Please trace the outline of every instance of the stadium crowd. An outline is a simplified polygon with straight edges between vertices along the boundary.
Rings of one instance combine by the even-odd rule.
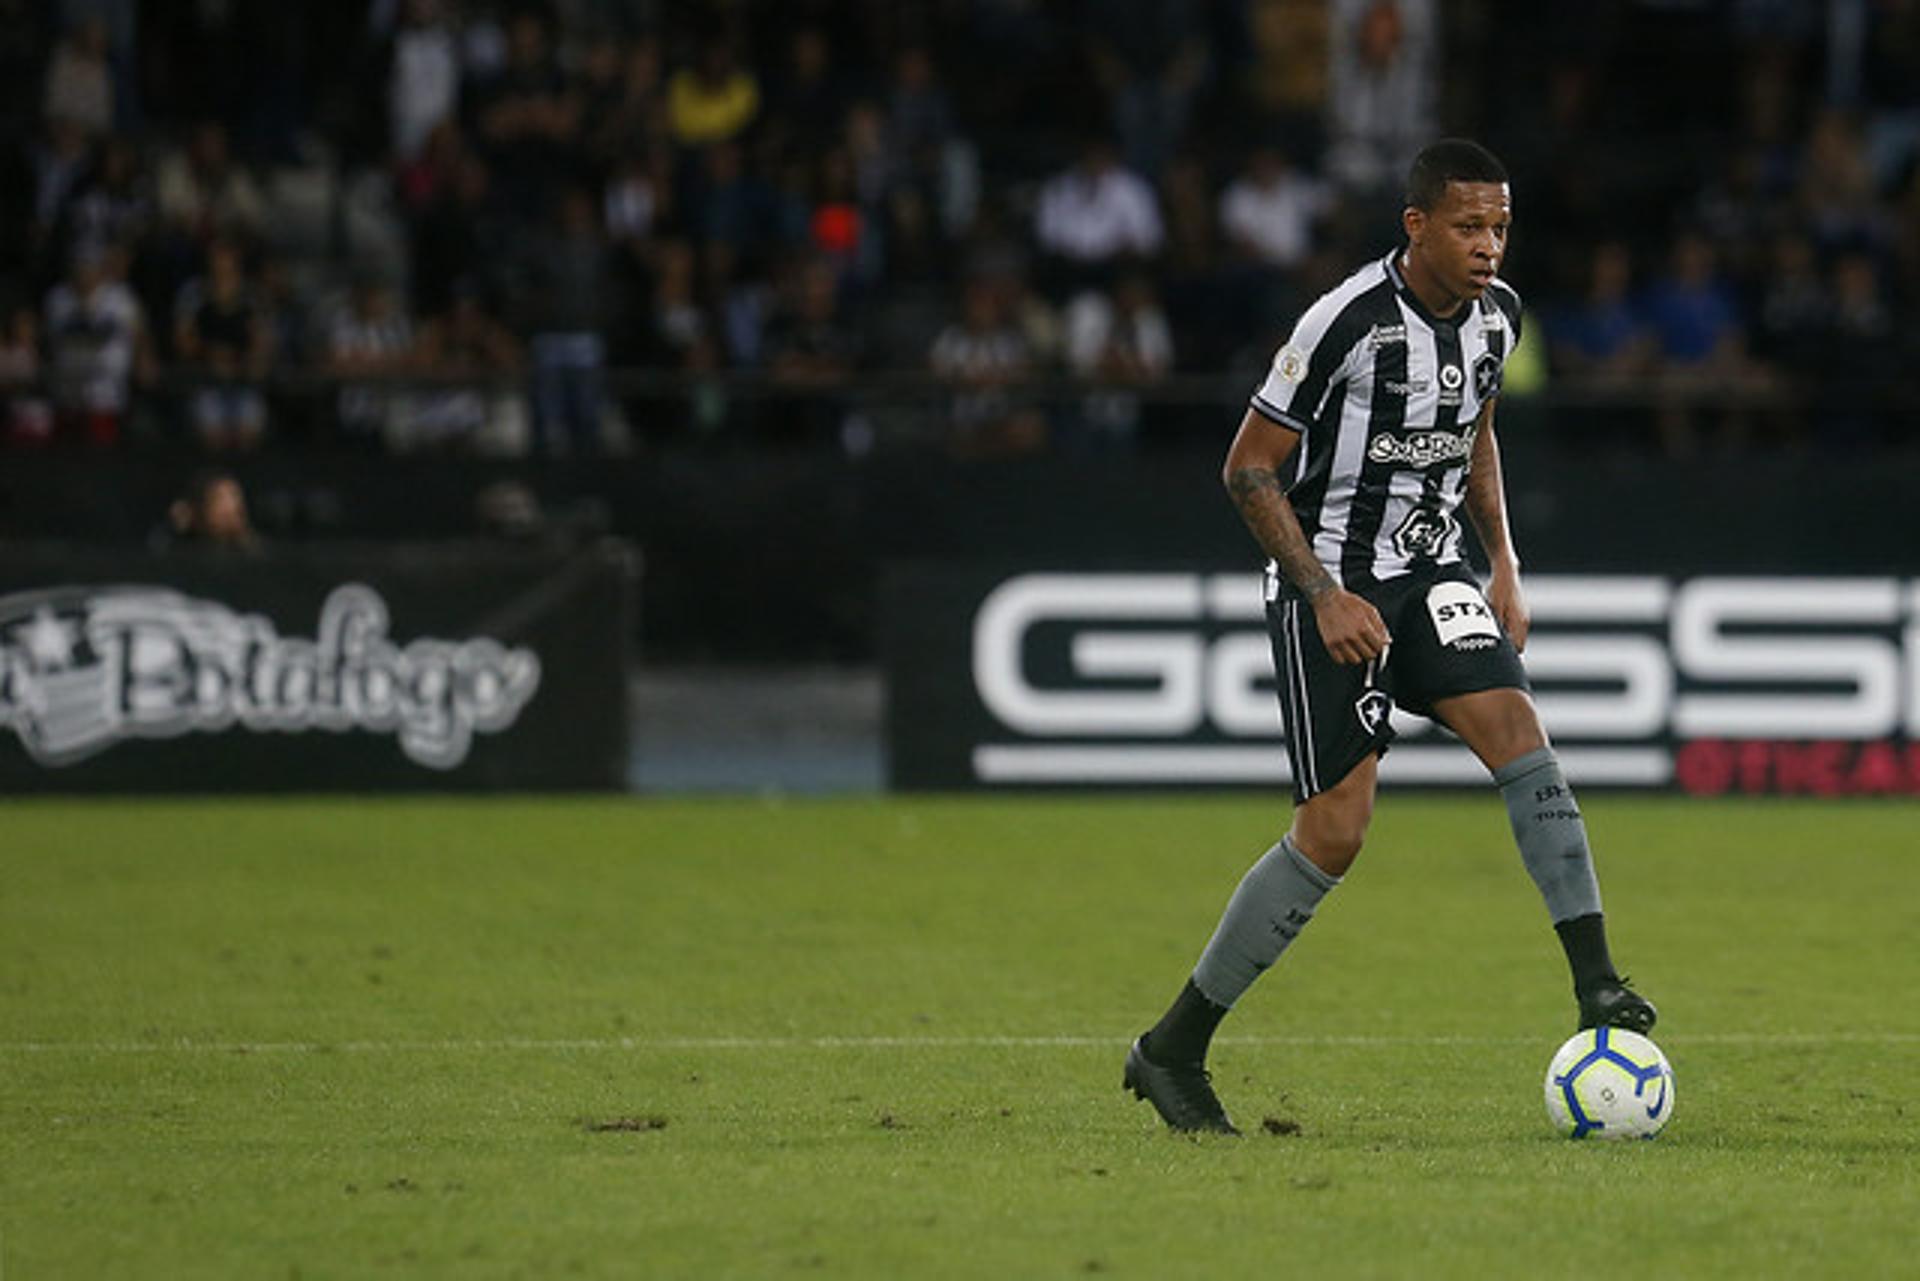
[[[1821,442],[1864,451],[1920,443],[1919,327],[1895,322],[1920,296],[1920,4],[1912,0],[1595,0],[1573,25],[1555,7],[1430,0],[710,0],[549,0],[280,0],[272,6],[183,0],[0,0],[0,390],[6,445],[179,443],[216,453],[271,447],[569,453],[699,442],[864,449],[910,439],[968,457],[1132,445],[1221,420],[1221,395],[1169,416],[1190,374],[1248,387],[1300,305],[1392,240],[1405,159],[1436,133],[1471,133],[1501,152],[1516,177],[1515,283],[1529,304],[1529,347],[1510,390],[1542,386],[1594,407],[1629,446],[1672,454]],[[874,388],[911,385],[877,410]]]

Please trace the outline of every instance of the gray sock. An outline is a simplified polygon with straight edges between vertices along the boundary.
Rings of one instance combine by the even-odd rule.
[[[1541,892],[1552,920],[1557,923],[1601,911],[1601,903],[1583,820],[1553,751],[1543,746],[1511,762],[1493,773],[1508,809],[1513,834],[1526,867]]]
[[[1341,880],[1313,865],[1286,836],[1249,870],[1234,893],[1192,976],[1198,990],[1213,1004],[1228,1008],[1278,957],[1312,917],[1316,904]]]

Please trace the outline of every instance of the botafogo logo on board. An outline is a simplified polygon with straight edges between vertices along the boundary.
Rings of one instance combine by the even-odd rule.
[[[475,734],[508,729],[540,687],[539,656],[481,636],[460,641],[418,637],[402,645],[389,638],[389,611],[383,598],[368,586],[347,583],[332,590],[322,606],[315,637],[282,636],[267,618],[153,586],[63,587],[0,597],[0,728],[13,730],[33,759],[48,767],[75,764],[131,738],[161,738],[238,728],[258,732],[362,731],[394,734],[407,758],[431,769],[453,769],[467,758]]]

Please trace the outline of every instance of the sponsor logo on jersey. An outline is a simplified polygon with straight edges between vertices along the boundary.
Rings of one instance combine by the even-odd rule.
[[[1397,463],[1417,468],[1445,462],[1464,461],[1471,456],[1473,434],[1439,431],[1417,431],[1401,437],[1383,433],[1372,437],[1368,446],[1369,461],[1384,464]]]
[[[1405,324],[1394,324],[1390,325],[1376,325],[1371,328],[1365,339],[1368,351],[1377,351],[1383,347],[1391,345],[1404,345],[1407,340],[1407,333]]]
[[[1464,377],[1460,368],[1453,365],[1446,365],[1441,367],[1439,376],[1442,387],[1447,390],[1457,390],[1463,385]]]
[[[1413,379],[1402,381],[1387,379],[1382,381],[1382,388],[1392,395],[1409,396],[1424,393],[1430,388],[1430,382],[1425,379]]]

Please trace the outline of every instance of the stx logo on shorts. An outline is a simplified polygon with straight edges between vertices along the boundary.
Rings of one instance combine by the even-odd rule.
[[[1485,649],[1497,644],[1499,631],[1491,610],[1475,587],[1463,582],[1443,582],[1435,585],[1428,594],[1427,605],[1439,640],[1442,644],[1458,650]]]

